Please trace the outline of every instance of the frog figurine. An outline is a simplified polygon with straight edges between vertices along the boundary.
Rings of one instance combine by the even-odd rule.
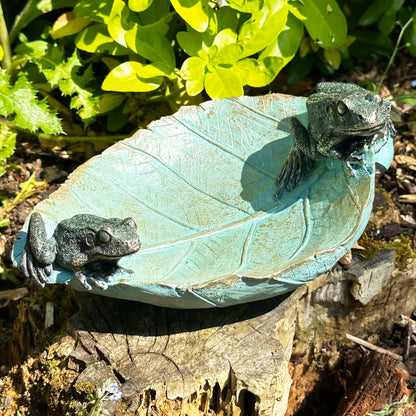
[[[307,129],[295,116],[290,119],[290,125],[293,142],[291,150],[283,166],[277,179],[277,197],[284,189],[293,190],[315,162],[324,158],[340,159],[349,171],[354,174],[353,164],[364,164],[365,155],[374,143],[380,138],[385,144],[389,137],[394,135],[394,129],[390,117],[391,106],[388,101],[356,85],[333,82],[322,82],[317,85],[317,93],[308,98],[306,104],[308,115],[308,125]]]
[[[84,272],[84,268],[89,265],[106,264],[107,268],[101,268],[100,274],[107,273],[121,257],[137,252],[141,245],[138,235],[135,221],[131,218],[120,219],[115,217],[107,219],[89,214],[78,214],[69,219],[59,222],[51,238],[47,238],[44,221],[39,213],[34,212],[31,216],[28,229],[28,236],[22,256],[21,268],[26,276],[32,278],[39,285],[43,287],[51,273],[54,262],[66,269],[71,270],[84,288],[91,291],[93,286],[106,290],[107,284],[103,281]]]

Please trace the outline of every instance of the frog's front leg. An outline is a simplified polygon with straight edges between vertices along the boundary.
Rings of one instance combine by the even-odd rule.
[[[41,216],[39,213],[33,213],[30,218],[26,243],[25,247],[22,254],[22,258],[20,266],[25,276],[34,280],[36,284],[42,287],[46,284],[52,271],[52,265],[55,260],[56,254],[56,243],[55,238],[47,239],[45,225]]]
[[[290,119],[290,125],[293,142],[292,147],[276,181],[277,185],[277,190],[275,195],[276,199],[284,189],[291,190],[295,188],[308,170],[309,170],[312,160],[306,153],[308,150],[312,152],[312,146],[307,129],[302,124],[295,116]]]
[[[106,283],[91,276],[86,275],[81,269],[88,263],[88,257],[85,253],[81,253],[73,259],[71,263],[75,276],[84,288],[90,291],[93,289],[93,285],[103,290],[107,289],[107,285]]]

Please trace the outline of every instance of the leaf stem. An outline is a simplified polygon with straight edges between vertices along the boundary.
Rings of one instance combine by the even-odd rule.
[[[16,17],[9,35],[10,43],[14,43],[13,42],[18,34],[25,25],[27,16],[31,14],[32,10],[35,5],[37,0],[29,0],[26,4],[24,8]]]
[[[4,16],[2,5],[0,0],[0,43],[2,47],[4,52],[4,56],[2,62],[2,66],[9,74],[11,67],[11,55],[10,40]]]
[[[404,33],[408,26],[412,23],[413,19],[413,15],[402,27],[396,42],[393,52],[384,72],[377,85],[377,89],[378,91],[381,87],[393,62],[397,53],[399,49],[400,43],[404,34]]]

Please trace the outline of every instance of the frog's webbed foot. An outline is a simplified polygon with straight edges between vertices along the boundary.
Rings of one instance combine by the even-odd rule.
[[[47,265],[40,262],[32,255],[30,248],[25,247],[22,255],[20,267],[26,277],[33,279],[37,286],[43,287],[48,281],[52,271],[52,264]]]
[[[41,216],[39,213],[33,213],[30,218],[26,243],[22,255],[20,267],[26,277],[33,279],[37,285],[43,287],[47,283],[52,272],[52,264],[55,258],[56,246],[55,240],[53,238],[48,240],[46,234],[45,225]]]
[[[292,149],[289,154],[284,164],[276,181],[277,187],[275,198],[279,197],[281,193],[284,189],[291,190],[295,188],[299,183],[306,173],[310,168],[311,163],[311,159],[296,149]]]
[[[279,196],[284,189],[291,190],[295,188],[310,168],[312,160],[306,153],[311,150],[311,144],[309,139],[309,135],[307,129],[303,125],[295,116],[290,119],[290,126],[293,143],[289,154],[281,169],[280,173],[276,181],[277,187],[275,198]]]
[[[81,271],[77,271],[76,273],[75,271],[75,276],[83,287],[89,291],[90,291],[94,288],[92,287],[97,287],[102,290],[103,290],[107,289],[108,285],[104,282],[92,276],[87,275],[85,274]]]

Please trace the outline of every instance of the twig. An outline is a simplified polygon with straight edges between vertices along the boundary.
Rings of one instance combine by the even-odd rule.
[[[389,355],[395,359],[398,360],[403,361],[403,360],[402,356],[392,352],[380,347],[374,345],[357,337],[353,336],[349,334],[346,334],[346,338],[360,345],[364,346],[364,347],[378,352]]]

